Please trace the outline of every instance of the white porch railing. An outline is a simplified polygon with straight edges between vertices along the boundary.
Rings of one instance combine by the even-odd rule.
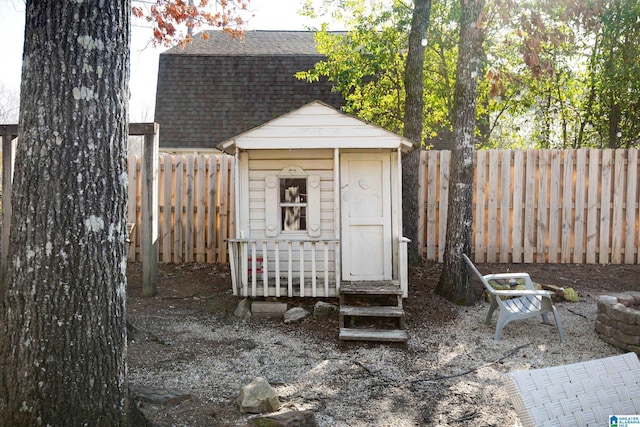
[[[229,255],[233,294],[243,296],[306,297],[337,297],[340,286],[341,269],[340,258],[340,241],[333,239],[298,239],[294,240],[266,239],[228,239]],[[399,254],[397,278],[405,299],[408,295],[407,238],[401,237],[399,241]]]
[[[400,237],[399,242],[399,280],[401,289],[403,293],[403,298],[408,298],[408,244],[411,240],[405,237]]]
[[[309,239],[283,240],[265,239],[261,240],[243,239],[228,239],[233,295],[249,296],[302,297],[337,297],[340,284],[340,249],[338,240]]]

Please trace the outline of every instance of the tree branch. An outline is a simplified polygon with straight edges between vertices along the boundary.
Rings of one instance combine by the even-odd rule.
[[[528,343],[517,347],[513,349],[504,355],[493,361],[468,370],[460,373],[451,375],[443,376],[439,376],[430,378],[411,380],[410,383],[414,384],[416,383],[437,381],[447,379],[454,378],[466,375],[474,372],[482,368],[490,366],[498,363],[507,358],[512,356],[517,353],[521,349],[531,345],[531,343]]]

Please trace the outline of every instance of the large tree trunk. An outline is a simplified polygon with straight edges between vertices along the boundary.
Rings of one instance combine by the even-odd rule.
[[[419,259],[418,236],[418,227],[419,211],[422,207],[418,206],[418,173],[420,165],[420,150],[422,142],[424,99],[423,98],[423,76],[425,47],[422,42],[426,37],[429,21],[431,5],[431,0],[415,0],[411,28],[409,36],[409,47],[406,61],[404,86],[406,91],[403,135],[414,143],[414,149],[410,152],[403,155],[402,163],[403,201],[403,235],[411,240],[408,246],[408,258],[410,264],[415,265]]]
[[[470,305],[475,302],[475,293],[470,281],[466,264],[461,255],[470,253],[471,246],[473,179],[474,166],[473,161],[478,76],[481,69],[482,49],[482,19],[485,0],[462,0],[460,27],[459,56],[457,63],[457,72],[454,99],[454,121],[453,125],[455,142],[451,160],[447,229],[443,268],[436,290],[438,294],[457,304]]]
[[[56,426],[118,426],[127,424],[126,339],[125,314],[126,266],[126,149],[128,130],[130,0],[96,1],[37,0],[27,2],[18,146],[12,196],[13,210],[10,239],[8,283],[2,319],[5,333],[1,338],[0,425],[9,426],[51,425]]]

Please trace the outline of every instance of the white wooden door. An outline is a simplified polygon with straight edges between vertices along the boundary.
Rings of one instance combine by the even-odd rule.
[[[388,153],[371,154],[349,153],[341,155],[341,184],[342,256],[342,279],[346,281],[363,280],[392,280],[391,206],[390,201],[390,162]]]

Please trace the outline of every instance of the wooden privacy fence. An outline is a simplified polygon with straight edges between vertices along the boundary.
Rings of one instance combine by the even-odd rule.
[[[574,150],[532,150],[528,151],[484,150],[475,152],[472,249],[478,262],[551,263],[640,263],[638,248],[640,244],[639,175],[639,153],[637,149],[623,150],[578,149]],[[234,234],[235,225],[233,172],[234,158],[224,155],[161,155],[159,161],[159,261],[164,262],[180,262],[228,263],[226,239]],[[447,222],[450,151],[426,151],[422,153],[419,192],[421,210],[419,243],[422,255],[428,259],[442,261]],[[139,223],[141,210],[140,159],[132,155],[129,159],[129,221]],[[139,247],[141,227],[136,227],[128,259],[141,260]]]
[[[578,149],[574,150],[536,150],[526,151],[492,150],[475,152],[472,249],[478,262],[551,263],[592,263],[635,264],[640,262],[638,254],[639,237],[638,149]],[[442,261],[447,223],[450,151],[428,151],[422,153],[420,198],[421,214],[420,245],[423,255],[428,259]]]
[[[158,166],[158,235],[159,261],[179,263],[187,262],[210,263],[227,263],[227,244],[225,239],[234,234],[235,220],[233,193],[233,177],[234,159],[226,155],[160,155]],[[128,159],[129,201],[128,221],[139,224],[141,220],[142,174],[141,156],[130,155]],[[131,240],[129,255],[129,261],[140,261],[140,251],[141,227],[135,227]]]
[[[155,295],[157,282],[157,230],[155,218],[157,210],[156,203],[157,187],[154,183],[157,172],[156,162],[158,157],[159,135],[159,125],[155,123],[129,123],[129,136],[134,135],[143,136],[142,150],[143,154],[140,160],[136,160],[138,167],[129,166],[129,172],[136,171],[134,184],[129,196],[135,193],[129,203],[130,209],[128,222],[136,224],[138,232],[135,241],[136,245],[130,245],[129,252],[133,260],[137,253],[142,260],[142,281],[143,295],[148,296]],[[0,137],[2,141],[2,200],[1,219],[2,249],[0,253],[0,287],[6,283],[6,277],[8,270],[8,256],[10,227],[12,214],[12,184],[15,154],[17,148],[18,130],[18,124],[0,125]],[[140,229],[145,230],[144,236],[140,237]]]

